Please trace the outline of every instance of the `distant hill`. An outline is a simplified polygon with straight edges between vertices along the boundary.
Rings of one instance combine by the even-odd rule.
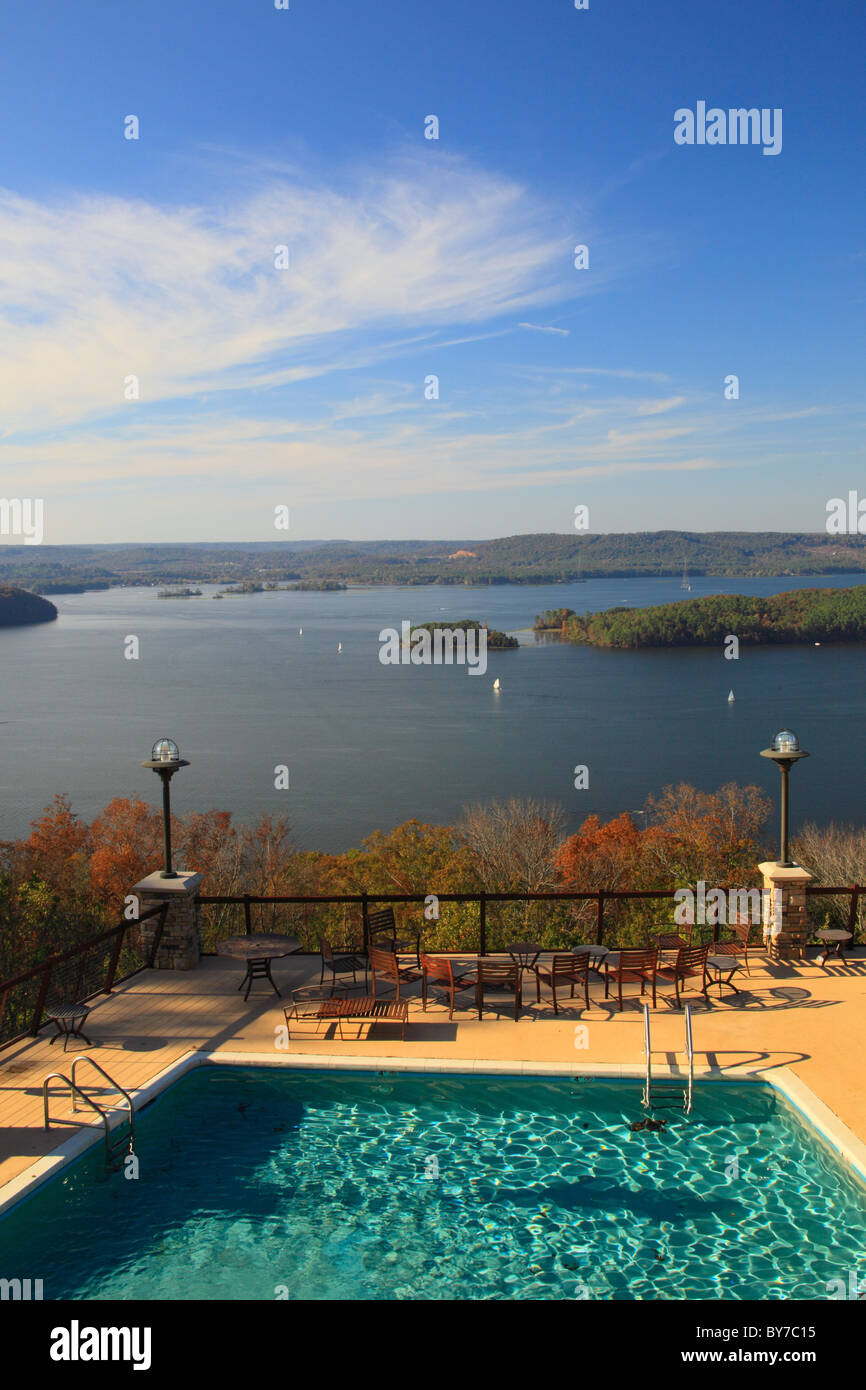
[[[436,541],[274,541],[251,543],[134,544],[71,546],[0,546],[0,579],[43,593],[123,584],[164,586],[191,583],[297,583],[325,588],[330,584],[399,585],[441,585],[549,584],[601,577],[676,576],[687,562],[690,576],[780,576],[863,573],[866,568],[866,536],[815,533],[701,532],[665,531],[611,534],[527,534],[482,541],[464,538]]]
[[[53,603],[35,594],[12,585],[2,584],[0,588],[0,627],[16,626],[51,621],[57,618],[58,612]]]

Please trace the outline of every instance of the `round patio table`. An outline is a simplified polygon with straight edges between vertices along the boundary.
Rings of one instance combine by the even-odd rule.
[[[523,942],[511,943],[507,948],[507,952],[513,963],[519,968],[521,979],[525,972],[534,972],[541,952],[541,947],[537,943]]]
[[[708,979],[708,989],[713,985],[718,985],[720,998],[725,985],[736,993],[740,992],[732,982],[733,976],[740,968],[741,963],[739,959],[728,954],[721,955],[708,955],[706,959],[706,971]]]
[[[820,964],[824,966],[829,955],[833,954],[842,957],[844,949],[844,945],[853,939],[853,933],[843,929],[824,928],[816,932],[817,938],[825,944],[824,952],[818,959]]]
[[[297,939],[273,933],[253,933],[224,939],[216,944],[217,955],[246,960],[246,972],[237,990],[241,990],[246,983],[247,987],[244,999],[248,999],[253,980],[257,978],[267,979],[278,996],[282,997],[271,975],[271,961],[300,951],[302,945]]]
[[[591,944],[574,947],[572,953],[575,955],[587,955],[590,959],[590,968],[600,974],[600,968],[607,956],[611,955],[609,948],[596,944]]]

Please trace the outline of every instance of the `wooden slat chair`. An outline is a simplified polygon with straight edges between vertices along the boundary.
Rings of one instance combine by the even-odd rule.
[[[396,1000],[400,1000],[401,985],[418,982],[424,978],[422,972],[409,965],[401,965],[396,954],[389,950],[384,950],[371,945],[369,949],[369,963],[372,980],[372,996],[377,997],[377,976],[384,977],[387,984],[394,987]]]
[[[589,956],[576,956],[571,952],[554,954],[549,964],[542,960],[534,966],[537,990],[537,1002],[540,1002],[541,994],[540,985],[542,980],[551,988],[554,1012],[558,1014],[557,986],[564,988],[566,984],[570,985],[570,999],[574,998],[575,983],[582,983],[586,1009],[590,1008],[588,980],[590,965]]]
[[[515,1003],[514,1017],[517,1022],[522,1003],[521,970],[518,965],[488,962],[479,957],[477,964],[477,969],[475,985],[476,1003],[479,1020],[482,1019],[485,991],[508,991],[514,993]]]
[[[731,922],[728,929],[733,935],[731,940],[717,943],[712,947],[711,954],[716,955],[724,955],[741,956],[747,975],[750,975],[749,956],[762,952],[766,949],[761,942],[752,941],[752,924],[748,922]]]
[[[323,984],[326,970],[331,971],[332,987],[332,995],[336,986],[338,974],[347,974],[351,969],[353,984],[357,983],[357,970],[363,970],[365,987],[367,979],[367,959],[350,948],[338,948],[337,954],[325,937],[319,937],[318,941],[321,958],[320,985]]]
[[[653,995],[653,1006],[655,1006],[655,983],[657,964],[657,950],[653,949],[625,949],[615,953],[616,961],[612,962],[610,956],[604,959],[605,999],[609,998],[609,987],[612,982],[617,982],[619,1009],[623,1008],[622,984],[640,982],[642,997],[648,983],[652,985]]]
[[[453,1019],[455,996],[459,992],[475,988],[476,972],[467,969],[455,974],[453,962],[448,958],[431,956],[421,953],[422,983],[422,1008],[426,1011],[428,994],[431,990],[447,994],[449,1005],[449,1020]]]
[[[393,954],[410,953],[415,954],[417,966],[420,970],[420,931],[407,938],[398,938],[393,908],[388,907],[367,912],[368,943],[372,947],[390,950]]]
[[[709,1003],[707,969],[707,957],[710,951],[709,945],[685,947],[679,950],[675,961],[669,965],[658,965],[655,974],[657,979],[672,981],[675,987],[676,1007],[681,1008],[680,987],[682,982],[696,976],[700,978],[699,988]],[[653,986],[653,1008],[656,1001],[655,980]]]

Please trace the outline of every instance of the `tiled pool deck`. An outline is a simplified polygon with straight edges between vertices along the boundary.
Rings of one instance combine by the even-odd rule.
[[[482,1022],[464,1006],[451,1021],[438,999],[423,1014],[417,985],[410,987],[409,1027],[402,1043],[398,1024],[345,1024],[343,1040],[322,1024],[318,1035],[292,1036],[288,1051],[277,1046],[277,1030],[283,1022],[282,1002],[260,981],[247,1004],[236,990],[243,967],[237,962],[207,957],[191,972],[145,971],[114,993],[96,1000],[85,1028],[95,1047],[49,1045],[49,1032],[0,1052],[0,1208],[57,1166],[78,1130],[66,1122],[43,1129],[42,1082],[51,1071],[67,1071],[75,1053],[90,1053],[139,1103],[167,1075],[207,1054],[215,1060],[309,1065],[400,1066],[519,1071],[562,1071],[568,1074],[644,1075],[643,1026],[637,986],[630,986],[624,1012],[603,1000],[603,988],[592,975],[590,1011],[567,999],[557,1019],[544,987],[540,1006],[530,996],[518,1023],[513,1020],[513,1000],[503,995],[490,1000]],[[692,1004],[696,1076],[749,1076],[778,1084],[852,1162],[866,1173],[866,1086],[862,1077],[866,1050],[866,951],[861,949],[823,969],[812,960],[796,965],[750,960],[751,977],[739,974],[740,995],[713,996],[710,1009],[699,994],[683,995]],[[655,1075],[684,1072],[684,1016],[661,999],[652,1017]],[[296,985],[318,981],[318,956],[275,960],[273,973],[284,998]],[[67,1092],[59,1084],[50,1108],[53,1120],[72,1121]],[[98,1117],[80,1112],[73,1118],[89,1127],[78,1146],[102,1135]],[[89,1068],[79,1077],[98,1100],[100,1078]]]

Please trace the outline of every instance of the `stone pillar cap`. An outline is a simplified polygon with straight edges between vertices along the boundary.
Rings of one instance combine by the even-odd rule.
[[[807,882],[812,880],[814,876],[800,865],[785,867],[775,861],[763,861],[757,866],[762,875],[773,880],[795,882]]]
[[[202,873],[190,871],[179,872],[175,878],[163,878],[158,870],[148,875],[133,886],[132,892],[140,895],[161,896],[171,897],[177,895],[191,896],[197,893],[203,880]]]

